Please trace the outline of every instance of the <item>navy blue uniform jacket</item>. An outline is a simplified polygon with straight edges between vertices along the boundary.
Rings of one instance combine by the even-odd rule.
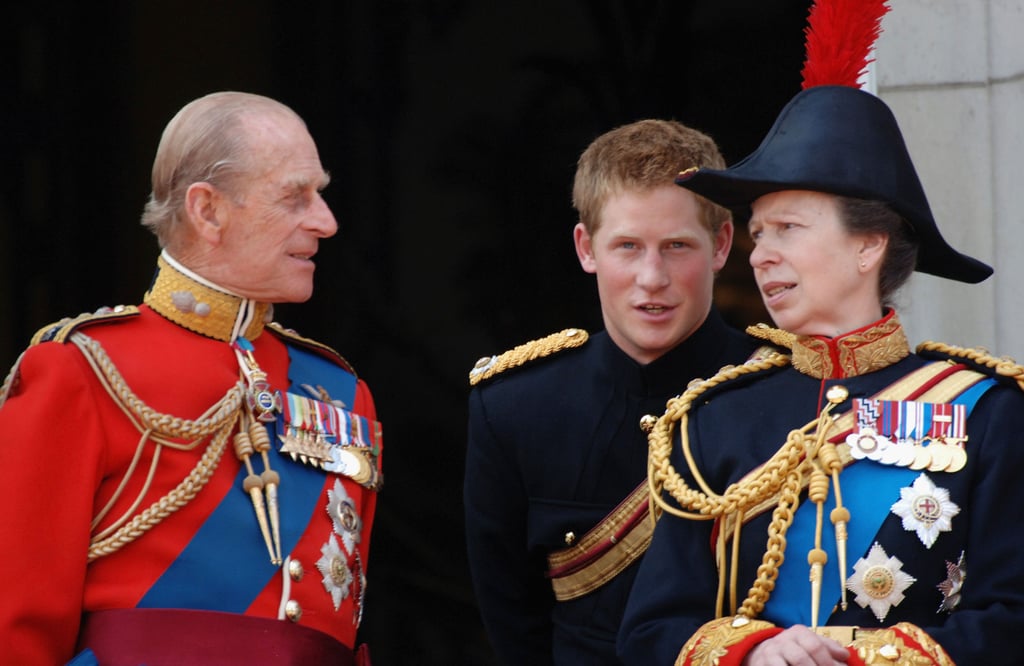
[[[691,378],[713,376],[723,365],[743,363],[757,345],[753,340],[726,325],[714,309],[702,326],[676,349],[644,367],[623,353],[604,332],[593,335],[583,346],[530,362],[484,381],[472,391],[469,402],[469,437],[465,476],[465,507],[469,558],[476,595],[487,631],[501,662],[509,664],[619,664],[614,651],[615,638],[638,563],[633,564],[605,586],[580,598],[556,603],[550,582],[545,576],[547,554],[566,547],[565,536],[570,531],[580,538],[623,500],[646,478],[647,440],[638,423],[645,414],[661,415],[669,398],[682,392]]]
[[[998,384],[981,396],[967,421],[967,464],[960,472],[925,472],[938,488],[945,488],[960,512],[952,518],[951,531],[941,533],[929,549],[915,533],[904,528],[901,518],[890,510],[863,552],[848,552],[848,570],[876,543],[902,562],[902,571],[917,579],[904,591],[905,596],[880,622],[870,608],[859,606],[850,591],[846,612],[822,601],[821,624],[876,628],[909,621],[926,631],[959,664],[1020,664],[1020,639],[1024,626],[1024,532],[1013,518],[1024,503],[1024,445],[1024,396],[1017,386]],[[843,385],[850,396],[833,414],[847,412],[853,399],[868,397],[925,364],[923,357],[913,354],[892,365],[858,377],[821,380],[802,374],[790,366],[723,384],[703,394],[690,411],[690,443],[700,472],[713,490],[720,492],[766,460],[784,443],[788,432],[816,418],[823,386]],[[647,666],[673,663],[686,640],[714,616],[717,575],[711,543],[712,521],[684,520],[665,513],[660,519],[634,588],[622,627],[623,656],[626,663]],[[756,576],[766,542],[770,510],[745,525],[742,535],[738,587],[740,600]],[[952,611],[941,609],[944,597],[938,586],[949,577],[947,563],[956,564],[963,553],[966,572],[961,599]],[[799,577],[807,581],[807,551],[787,548],[783,568],[797,566]],[[867,489],[866,494],[888,494],[877,499],[886,507],[900,500],[900,488],[879,486]],[[674,438],[672,463],[682,474],[686,472],[677,431]],[[843,490],[844,503],[851,508],[851,526],[859,519],[852,490]],[[770,601],[760,618],[788,627],[777,608],[773,616]],[[784,614],[809,606],[809,597],[793,602]],[[889,467],[865,459],[850,466]],[[826,539],[833,539],[826,512]],[[836,567],[832,559],[824,566]]]

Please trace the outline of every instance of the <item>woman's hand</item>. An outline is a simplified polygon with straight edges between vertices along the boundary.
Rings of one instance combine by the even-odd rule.
[[[804,626],[796,625],[761,643],[747,654],[742,666],[841,666],[847,663],[850,655],[845,648],[833,639],[821,636]]]

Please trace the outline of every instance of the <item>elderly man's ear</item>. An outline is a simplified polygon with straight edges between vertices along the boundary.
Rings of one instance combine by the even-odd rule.
[[[213,245],[219,245],[227,218],[227,207],[230,202],[224,194],[210,183],[204,182],[197,182],[190,185],[186,193],[185,202],[186,221],[195,235]]]

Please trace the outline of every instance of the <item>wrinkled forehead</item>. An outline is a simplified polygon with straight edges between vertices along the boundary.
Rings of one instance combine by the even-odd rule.
[[[316,145],[302,120],[289,113],[257,114],[243,120],[243,134],[249,161],[249,172],[256,177],[272,175],[283,185],[294,186],[298,185],[324,187],[329,180],[329,176],[322,167]]]

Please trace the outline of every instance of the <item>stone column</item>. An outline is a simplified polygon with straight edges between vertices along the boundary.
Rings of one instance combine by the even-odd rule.
[[[896,300],[912,344],[928,339],[964,346],[984,346],[997,355],[1010,355],[1024,362],[1024,39],[1024,0],[890,0],[892,9],[884,19],[874,67],[878,95],[888,103],[897,116],[940,229],[952,246],[995,267],[995,275],[979,285],[966,285],[917,273]]]

